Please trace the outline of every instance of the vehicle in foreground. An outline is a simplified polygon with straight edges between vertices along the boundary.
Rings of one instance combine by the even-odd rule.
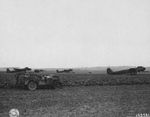
[[[32,72],[26,72],[22,73],[17,73],[16,76],[16,86],[21,86],[25,87],[30,90],[32,90],[32,91],[37,89],[38,87],[43,86],[47,86],[52,89],[53,89],[57,87],[62,87],[62,85],[58,76],[54,74],[48,75],[44,74],[40,74]]]

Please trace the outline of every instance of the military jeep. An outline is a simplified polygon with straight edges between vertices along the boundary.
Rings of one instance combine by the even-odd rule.
[[[56,87],[60,87],[61,89],[62,85],[60,81],[59,76],[57,76],[54,74],[48,75],[42,74],[31,72],[26,72],[24,73],[18,73],[16,76],[16,86],[21,86],[25,87],[30,90],[32,91],[35,90],[41,86],[47,86],[52,89],[55,89]]]

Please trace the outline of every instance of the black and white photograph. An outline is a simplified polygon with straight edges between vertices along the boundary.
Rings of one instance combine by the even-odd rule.
[[[150,117],[150,0],[0,0],[0,117]]]

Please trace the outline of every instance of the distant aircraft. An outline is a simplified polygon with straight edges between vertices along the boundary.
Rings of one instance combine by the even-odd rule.
[[[11,73],[22,72],[31,71],[31,68],[26,67],[21,69],[19,68],[13,68],[13,70],[10,70],[8,67],[6,71],[7,73]]]
[[[115,71],[115,72],[110,69],[112,68],[107,68],[107,74],[114,75],[119,75],[126,74],[135,75],[139,72],[143,72],[147,69],[145,67],[139,66],[135,68],[124,69],[126,70]]]
[[[34,72],[39,73],[44,71],[45,70],[39,69],[35,69]]]
[[[68,73],[73,71],[73,69],[66,69],[61,71],[57,70],[55,71],[58,73]]]
[[[147,69],[146,68],[142,66],[138,66],[137,68],[137,72],[143,72]]]

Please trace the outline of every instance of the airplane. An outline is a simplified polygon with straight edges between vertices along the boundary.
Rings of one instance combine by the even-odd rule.
[[[21,69],[19,68],[13,68],[13,70],[10,70],[8,67],[6,71],[7,73],[11,73],[22,72],[31,71],[31,68],[26,67]]]
[[[39,69],[35,69],[34,72],[39,73],[44,71],[45,70]]]
[[[112,69],[111,68],[107,68],[107,74],[114,75],[121,75],[126,74],[135,75],[139,72],[143,72],[147,69],[145,67],[139,66],[135,68],[124,69],[126,70],[114,71],[116,72],[112,71]]]
[[[137,68],[137,72],[143,72],[147,69],[146,68],[142,66],[138,66]]]
[[[56,70],[57,73],[68,73],[73,71],[73,69],[67,69],[60,71],[61,70]]]

